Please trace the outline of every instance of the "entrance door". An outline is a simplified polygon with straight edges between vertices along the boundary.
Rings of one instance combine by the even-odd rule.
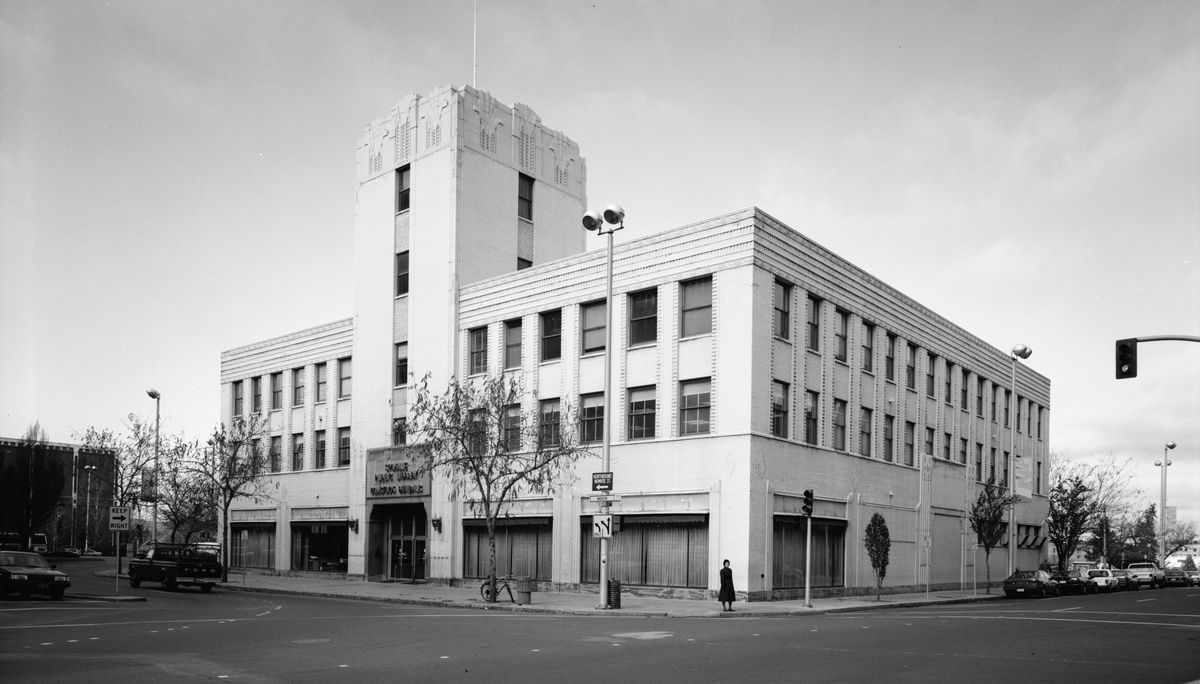
[[[425,568],[426,564],[424,539],[404,539],[401,543],[405,562],[401,566],[401,576],[411,581],[425,581]]]
[[[396,507],[390,518],[389,561],[389,577],[394,581],[424,582],[427,577],[426,517],[423,506],[410,504]]]

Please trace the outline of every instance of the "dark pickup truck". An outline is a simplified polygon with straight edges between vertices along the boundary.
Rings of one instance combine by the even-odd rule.
[[[129,561],[128,578],[131,587],[139,587],[142,581],[160,582],[164,588],[172,590],[181,585],[197,585],[205,593],[210,592],[222,575],[222,567],[215,550],[191,544],[169,544],[157,543],[149,546]]]

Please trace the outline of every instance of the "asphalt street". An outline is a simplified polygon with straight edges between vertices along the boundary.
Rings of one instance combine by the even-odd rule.
[[[0,603],[0,673],[6,682],[127,682],[221,680],[251,682],[497,681],[504,682],[626,681],[685,682],[782,681],[1107,681],[1182,682],[1200,679],[1200,588],[1019,600],[801,616],[743,617],[721,619],[517,614],[309,596],[218,590],[206,595],[193,588],[171,592],[153,587],[120,592],[145,600],[112,602],[77,597],[90,588],[111,592],[113,580],[83,573],[64,601],[13,598]]]

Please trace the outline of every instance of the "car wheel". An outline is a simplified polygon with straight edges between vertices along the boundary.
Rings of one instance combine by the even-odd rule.
[[[203,583],[201,586],[201,591],[204,593],[210,593],[212,590],[214,585],[210,583]]]
[[[1017,598],[1015,592],[1005,592],[1006,596],[1006,598],[1011,599]]]
[[[50,593],[50,598],[53,600],[61,600],[63,597],[66,588],[60,587],[51,588]]]
[[[141,585],[141,580],[136,576],[131,574],[128,579],[129,585],[133,588],[137,588]]]
[[[1047,597],[1047,588],[1043,585],[1040,589],[1039,594],[1039,598],[1043,598],[1043,599]]]

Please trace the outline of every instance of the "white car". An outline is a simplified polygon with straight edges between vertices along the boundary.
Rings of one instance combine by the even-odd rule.
[[[1098,590],[1108,592],[1116,591],[1118,587],[1118,579],[1111,569],[1103,568],[1105,569],[1094,569],[1088,570],[1088,577],[1096,582]]]

